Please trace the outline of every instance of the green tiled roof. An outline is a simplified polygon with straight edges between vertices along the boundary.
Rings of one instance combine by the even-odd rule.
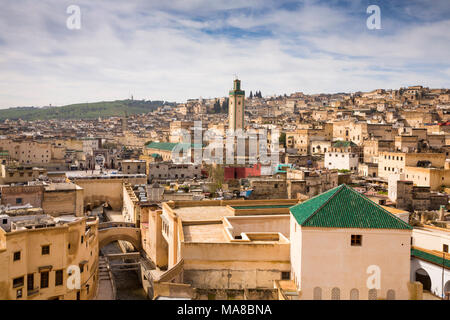
[[[356,144],[351,141],[336,141],[333,143],[333,147],[338,148],[353,146],[356,146]]]
[[[162,150],[171,151],[178,145],[180,145],[182,149],[197,148],[202,148],[202,145],[200,144],[177,143],[163,142],[152,142],[148,144],[147,143],[146,148],[148,148]]]
[[[290,211],[295,218],[299,225],[307,227],[344,228],[405,229],[412,229],[412,227],[400,219],[347,185],[344,184],[337,187],[292,207]]]
[[[439,265],[441,266],[445,266],[446,268],[450,268],[450,260],[434,255],[424,251],[419,250],[415,248],[411,248],[411,256],[416,256],[414,257],[420,258]]]
[[[146,145],[147,148],[162,150],[171,151],[174,149],[177,144],[178,143],[160,142],[152,142]]]

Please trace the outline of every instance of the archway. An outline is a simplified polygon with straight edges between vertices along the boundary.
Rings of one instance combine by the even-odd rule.
[[[141,249],[141,245],[139,239],[135,237],[131,236],[127,234],[119,233],[120,234],[115,234],[106,236],[99,241],[99,249],[103,248],[103,247],[112,242],[122,240],[122,241],[126,241],[132,244],[136,251],[138,251]],[[116,228],[116,230],[119,231],[118,229],[125,229],[123,228]]]
[[[98,232],[99,236],[99,249],[112,242],[120,240],[126,241],[132,244],[136,251],[139,251],[141,248],[141,242],[140,229],[131,227],[108,227],[106,228],[100,228]]]
[[[448,280],[444,286],[444,299],[449,300],[450,300],[450,279],[449,282]]]
[[[415,274],[415,281],[418,281],[422,283],[424,292],[425,291],[431,291],[431,279],[428,273],[423,269],[421,268],[417,270]]]

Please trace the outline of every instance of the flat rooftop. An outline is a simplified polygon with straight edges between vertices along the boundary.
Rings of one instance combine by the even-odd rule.
[[[221,220],[222,217],[226,216],[230,216],[235,215],[225,206],[195,206],[193,207],[182,207],[174,208],[173,211],[184,221],[194,221],[215,220]]]
[[[183,225],[183,229],[184,237],[185,242],[197,242],[214,243],[212,242],[218,243],[229,242],[224,233],[224,228],[222,223],[212,223],[210,224]]]

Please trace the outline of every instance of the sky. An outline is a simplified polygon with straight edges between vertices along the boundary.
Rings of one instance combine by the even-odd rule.
[[[63,105],[77,103],[126,99],[133,95],[134,99],[159,100],[182,102],[192,98],[209,98],[226,96],[236,74],[242,80],[242,88],[248,93],[260,90],[264,96],[303,92],[307,94],[366,91],[379,88],[392,89],[417,84],[432,88],[450,88],[450,0],[444,0],[308,0],[294,1],[272,0],[172,0],[168,1],[142,0],[0,0],[0,107]],[[372,14],[366,11],[371,4],[380,7],[381,29],[369,29],[366,22]],[[69,29],[66,22],[74,16],[66,10],[72,5],[80,7],[80,29]]]

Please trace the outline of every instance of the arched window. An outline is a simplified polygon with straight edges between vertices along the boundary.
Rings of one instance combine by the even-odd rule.
[[[395,300],[395,291],[391,289],[387,291],[387,300]]]
[[[355,288],[351,290],[350,293],[350,300],[359,300],[359,290]]]
[[[322,289],[319,287],[315,287],[313,291],[313,299],[316,300],[322,300]]]
[[[370,289],[368,293],[368,299],[371,300],[377,300],[377,290],[375,289]]]
[[[340,289],[338,288],[333,288],[331,292],[331,299],[334,300],[340,300]]]

